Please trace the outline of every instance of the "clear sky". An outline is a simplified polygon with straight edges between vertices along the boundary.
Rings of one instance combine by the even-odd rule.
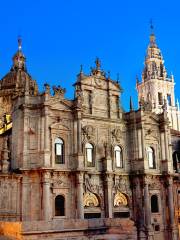
[[[21,34],[23,42],[23,51],[27,59],[27,68],[32,77],[37,80],[41,92],[43,88],[43,83],[47,82],[51,85],[60,85],[67,90],[66,96],[73,99],[73,89],[72,84],[76,81],[76,77],[82,63],[84,72],[89,73],[91,66],[94,66],[94,61],[97,55],[101,60],[103,69],[110,72],[113,79],[117,79],[117,73],[119,73],[120,83],[124,90],[122,97],[122,104],[127,111],[129,107],[129,98],[132,94],[136,106],[137,102],[137,97],[135,88],[136,78],[136,74],[141,77],[146,49],[149,42],[150,29],[149,24],[151,17],[153,20],[158,45],[162,51],[168,73],[173,73],[175,78],[176,86],[176,97],[180,97],[180,0],[155,0],[157,1],[137,0],[55,0],[0,0],[0,29],[1,33],[0,42],[0,78],[4,76],[9,70],[12,64],[11,59],[17,48],[17,36]]]

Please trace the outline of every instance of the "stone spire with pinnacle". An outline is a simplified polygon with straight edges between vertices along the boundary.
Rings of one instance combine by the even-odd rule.
[[[167,115],[169,119],[171,129],[180,130],[180,116],[178,108],[176,105],[174,89],[174,84],[175,86],[173,75],[170,77],[168,77],[166,69],[164,65],[164,61],[160,50],[157,45],[152,22],[151,23],[150,29],[151,27],[150,41],[148,46],[146,55],[145,60],[145,65],[142,74],[142,81],[137,81],[136,86],[138,93],[138,97],[139,107],[143,102],[144,106],[151,106],[149,109],[157,114],[162,113],[166,108]]]
[[[164,65],[164,61],[162,56],[161,51],[158,47],[156,42],[156,38],[154,32],[154,27],[151,21],[150,30],[151,28],[150,41],[147,50],[146,56],[145,59],[145,66],[142,75],[142,80],[143,82],[148,81],[152,79],[155,79],[167,81],[172,81],[172,79],[170,78],[168,78],[166,69]]]

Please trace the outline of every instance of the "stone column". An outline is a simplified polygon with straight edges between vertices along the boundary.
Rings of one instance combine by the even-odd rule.
[[[29,221],[30,219],[30,203],[31,201],[30,196],[30,192],[29,179],[28,174],[27,172],[23,172],[22,185],[22,198],[21,202],[22,210],[21,209],[22,213],[22,221]]]
[[[84,173],[80,172],[79,173],[78,172],[76,176],[77,192],[77,218],[82,219],[84,219],[84,211],[83,196],[83,174]]]
[[[42,200],[43,208],[43,220],[47,221],[50,220],[51,216],[51,210],[52,208],[50,196],[50,173],[48,172],[44,172],[43,175],[43,202]]]
[[[78,111],[77,114],[77,166],[78,170],[80,170],[84,169],[84,159],[82,147],[82,131],[81,116],[81,111]]]
[[[151,219],[150,206],[149,191],[148,185],[148,181],[149,180],[145,179],[144,184],[144,203],[145,219],[145,223],[148,231],[149,230],[151,229]]]
[[[172,178],[169,178],[168,181],[167,193],[168,195],[168,203],[169,213],[169,217],[171,228],[174,224],[174,209],[173,194],[173,189],[172,184],[173,186],[173,182]]]
[[[109,175],[106,175],[105,178],[105,214],[106,218],[112,218],[113,216],[113,204],[112,200],[113,202],[112,195],[112,177],[109,173]]]
[[[50,148],[49,144],[50,145],[49,127],[48,116],[48,110],[47,106],[45,106],[44,115],[44,165],[45,167],[49,167],[50,165],[50,156],[49,154]]]
[[[82,136],[82,132],[81,134],[82,130],[81,123],[81,112],[76,113],[78,114],[77,125],[77,134],[78,148],[78,154],[82,154],[82,138],[81,140]]]
[[[29,113],[27,109],[24,109],[24,137],[22,141],[23,141],[23,164],[22,162],[23,168],[27,168],[29,164],[28,158],[29,160],[28,147],[28,125],[29,127],[28,119],[29,121],[28,113]]]

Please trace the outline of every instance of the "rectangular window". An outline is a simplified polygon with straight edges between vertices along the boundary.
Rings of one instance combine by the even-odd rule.
[[[101,218],[101,213],[85,213],[84,216],[85,219],[100,218]]]
[[[130,213],[128,212],[114,212],[114,218],[129,218],[130,217]]]
[[[171,106],[171,95],[169,94],[167,94],[167,101],[169,106]]]
[[[55,163],[58,164],[63,164],[64,163],[63,158],[63,151],[62,147],[63,149],[62,144],[56,143],[55,146]]]
[[[163,105],[163,100],[162,93],[158,92],[158,99],[159,105]]]

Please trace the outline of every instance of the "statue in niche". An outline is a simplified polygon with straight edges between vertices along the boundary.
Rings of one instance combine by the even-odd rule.
[[[115,186],[116,191],[119,191],[127,193],[128,192],[127,189],[127,182],[126,178],[122,177],[119,177],[119,179],[116,179]]]
[[[122,133],[120,129],[114,129],[112,132],[113,139],[114,138],[117,140],[115,141],[119,141],[121,139],[122,135]]]
[[[95,130],[93,126],[89,125],[88,125],[84,127],[83,127],[82,131],[83,129],[83,135],[88,139],[86,140],[90,140],[94,138],[95,134]]]
[[[62,96],[63,97],[65,92],[66,92],[65,88],[61,88],[61,86],[59,86],[55,87],[57,86],[53,86],[54,96]]]
[[[93,180],[88,176],[90,175],[86,175],[85,178],[85,192],[89,192],[88,191],[90,192],[99,193],[99,187],[95,182],[94,184],[94,180]]]

